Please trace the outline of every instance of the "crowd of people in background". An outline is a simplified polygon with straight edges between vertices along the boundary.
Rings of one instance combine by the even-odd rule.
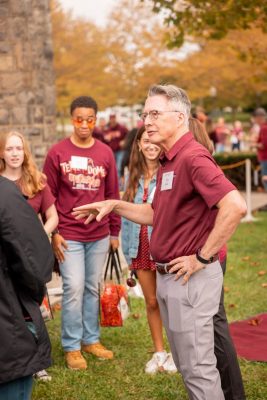
[[[239,120],[236,120],[232,123],[226,123],[223,117],[218,118],[215,122],[206,114],[202,108],[197,108],[194,114],[197,119],[202,123],[214,145],[214,153],[249,151],[256,152],[261,171],[262,184],[265,191],[267,191],[267,113],[265,109],[261,107],[255,109],[251,116],[250,124],[246,124],[246,128]]]
[[[230,122],[226,122],[224,117],[220,116],[219,118],[215,119],[207,115],[201,107],[196,107],[196,110],[193,114],[205,127],[210,137],[214,144],[214,149],[216,153],[236,151],[249,151],[255,149],[259,136],[260,128],[267,116],[267,114],[264,108],[258,108],[252,113],[250,121],[245,123],[235,119]]]

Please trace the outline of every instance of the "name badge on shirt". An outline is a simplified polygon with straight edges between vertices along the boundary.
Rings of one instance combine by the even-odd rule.
[[[71,156],[71,168],[74,169],[87,170],[88,164],[88,159],[85,157],[75,156]]]
[[[170,171],[170,172],[163,173],[162,177],[161,190],[161,191],[168,190],[172,189],[174,175],[174,171]]]

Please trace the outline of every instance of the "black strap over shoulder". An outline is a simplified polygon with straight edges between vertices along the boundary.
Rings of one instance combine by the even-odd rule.
[[[120,259],[119,254],[117,248],[115,251],[111,248],[110,248],[108,257],[105,270],[104,277],[105,282],[106,280],[109,268],[110,270],[110,280],[112,280],[113,276],[113,270],[115,271],[116,277],[119,284],[120,284],[120,280],[122,271]]]

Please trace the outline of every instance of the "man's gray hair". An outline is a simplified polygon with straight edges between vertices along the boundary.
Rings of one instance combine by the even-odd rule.
[[[191,107],[191,103],[188,97],[186,92],[182,89],[174,85],[153,85],[149,88],[148,97],[152,96],[161,95],[166,97],[168,101],[178,105],[178,110],[184,113],[186,122],[186,124],[188,124],[188,120],[190,116]]]

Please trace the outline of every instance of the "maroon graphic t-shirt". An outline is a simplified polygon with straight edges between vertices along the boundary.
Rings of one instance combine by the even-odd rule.
[[[39,213],[43,215],[55,202],[55,199],[51,192],[50,188],[47,183],[46,186],[33,197],[26,200],[30,204],[37,214]]]
[[[82,205],[107,199],[119,199],[118,180],[114,156],[110,148],[106,145],[95,139],[93,146],[86,148],[77,147],[67,138],[53,146],[50,150],[45,161],[44,170],[51,190],[56,199],[56,206],[59,217],[59,232],[65,239],[86,242],[99,240],[110,234],[118,237],[120,229],[120,217],[113,214],[108,215],[100,222],[94,221],[87,225],[85,225],[83,220],[76,220],[72,214],[73,208]]]

